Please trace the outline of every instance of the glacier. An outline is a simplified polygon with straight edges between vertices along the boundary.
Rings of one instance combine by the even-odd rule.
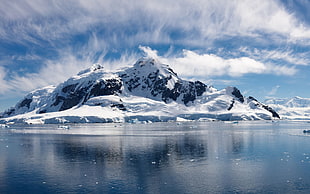
[[[29,93],[13,107],[6,111],[0,114],[0,123],[25,123],[32,124],[85,123],[127,122],[131,123],[144,122],[193,121],[193,120],[206,121],[263,120],[279,119],[280,117],[276,111],[270,107],[260,102],[253,97],[244,97],[236,87],[229,86],[222,90],[218,90],[199,81],[188,81],[180,78],[169,66],[153,58],[144,57],[138,60],[133,66],[114,71],[107,71],[103,65],[97,63],[75,75],[57,86],[48,86]]]

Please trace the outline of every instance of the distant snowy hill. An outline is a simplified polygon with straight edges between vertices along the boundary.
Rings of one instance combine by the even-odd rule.
[[[285,119],[310,120],[310,98],[303,98],[296,96],[297,97],[290,98],[286,98],[280,99],[272,98],[265,100],[265,104],[267,104],[280,114],[283,119]]]
[[[182,79],[167,65],[163,64],[156,60],[151,58],[141,58],[131,67],[119,71],[111,72],[105,71],[104,67],[99,64],[95,64],[88,69],[82,71],[56,87],[51,86],[36,90],[28,94],[14,107],[1,114],[1,122],[28,123],[60,123],[75,122],[79,123],[94,122],[143,122],[187,120],[261,120],[279,118],[279,115],[271,108],[259,102],[253,97],[244,97],[236,87],[228,87],[222,90],[218,90],[199,81],[187,81]]]

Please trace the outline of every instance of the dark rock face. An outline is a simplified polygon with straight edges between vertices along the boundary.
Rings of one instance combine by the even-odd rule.
[[[0,117],[4,117],[11,116],[14,112],[15,114],[16,109],[15,108],[11,108],[9,109],[3,113]]]
[[[233,107],[235,102],[233,98],[231,105],[230,103],[230,105],[227,110],[230,111]]]
[[[122,104],[113,104],[112,103],[111,108],[115,107],[119,109],[119,110],[126,111],[127,110],[125,106]]]
[[[248,98],[253,101],[254,101],[256,106],[260,106],[266,110],[270,112],[271,112],[273,117],[281,119],[280,118],[280,117],[278,113],[270,107],[261,103],[254,98],[255,97],[249,96]]]
[[[175,101],[176,101],[178,97],[179,97],[181,93],[180,93],[182,86],[182,84],[180,83],[176,83],[174,88],[171,90],[168,88],[165,89],[162,94],[162,100],[167,103],[169,100],[170,99],[174,100]]]
[[[63,90],[60,90],[64,93],[74,92],[76,87],[78,84],[78,83],[70,85],[69,85],[61,89]]]
[[[198,96],[200,96],[206,91],[207,85],[206,85],[199,81],[195,81],[194,85],[195,83],[195,87],[197,95]]]
[[[101,80],[93,84],[91,83],[83,87],[78,87],[78,83],[70,85],[67,86],[61,89],[61,93],[56,95],[55,100],[55,102],[50,106],[57,106],[61,104],[59,111],[61,111],[69,109],[81,103],[82,103],[86,102],[89,98],[99,96],[109,95],[113,95],[117,93],[121,93],[121,89],[122,85],[121,81],[118,79],[108,79],[106,80]],[[45,113],[46,111],[41,109],[40,113]]]
[[[28,108],[28,109],[30,108],[30,104],[31,104],[33,100],[28,98],[23,99],[20,103],[19,102],[16,106],[16,108],[11,108],[7,110],[3,113],[0,114],[0,118],[3,117],[5,117],[10,116],[15,114],[15,111],[21,108]]]
[[[108,95],[114,95],[118,93],[121,93],[122,82],[120,80],[116,79],[108,79],[106,80],[102,80],[99,82],[93,85],[91,90],[90,91],[87,99],[89,99],[89,97],[101,96]]]
[[[207,85],[206,85],[199,81],[192,82],[190,81],[184,81],[178,78],[176,72],[175,74],[171,68],[167,68],[167,75],[161,75],[159,70],[151,72],[146,75],[139,75],[139,70],[134,69],[133,74],[131,71],[131,77],[128,73],[124,73],[120,75],[124,83],[125,88],[130,92],[135,93],[136,90],[145,91],[143,92],[148,93],[155,98],[158,98],[167,103],[172,100],[176,102],[180,96],[185,105],[190,102],[195,100],[197,96],[200,96],[206,91]],[[171,89],[167,86],[169,81],[175,82],[173,88]]]
[[[258,102],[258,100],[251,96],[249,96],[248,99]]]
[[[277,118],[281,119],[280,118],[279,114],[270,107],[266,105],[262,105],[263,108],[268,111],[271,112],[273,117]]]
[[[188,85],[181,88],[180,92],[184,94],[183,97],[182,101],[183,101],[185,105],[190,102],[193,102],[196,98],[197,96],[201,96],[206,90],[206,85],[198,81],[194,82],[188,82]]]
[[[28,98],[25,99],[20,103],[18,107],[21,108],[21,107],[25,107],[29,108],[32,101],[32,99],[26,99]]]
[[[236,87],[232,88],[234,89],[232,93],[241,103],[244,103],[244,98],[240,91],[240,89],[239,91]]]
[[[62,103],[61,108],[60,106],[59,111],[61,111],[69,109],[79,104],[84,98],[87,93],[88,88],[86,87],[80,88],[76,86],[79,84],[74,84],[65,87],[61,90],[62,92],[61,94],[57,94],[56,97],[55,102],[51,105],[53,106],[57,106],[61,103]]]

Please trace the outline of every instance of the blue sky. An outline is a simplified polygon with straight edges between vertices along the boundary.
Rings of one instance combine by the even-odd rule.
[[[310,0],[199,0],[195,1],[187,0],[134,0],[130,1],[112,0],[2,0],[0,10],[0,111],[12,106],[25,95],[32,90],[49,85],[57,85],[81,70],[97,62],[104,64],[107,69],[116,69],[131,65],[139,58],[146,55],[156,57],[168,64],[184,79],[198,79],[219,89],[224,88],[229,85],[236,86],[247,96],[253,96],[262,101],[269,97],[291,97],[295,96],[310,97],[310,66]]]

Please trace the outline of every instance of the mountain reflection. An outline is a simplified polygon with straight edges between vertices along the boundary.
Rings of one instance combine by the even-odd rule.
[[[40,129],[31,134],[14,133],[10,134],[1,134],[0,149],[1,154],[0,165],[0,193],[215,193],[230,193],[265,192],[260,186],[264,184],[270,185],[268,189],[274,189],[284,191],[294,188],[306,189],[309,184],[305,182],[307,177],[304,173],[309,169],[310,159],[306,144],[309,145],[308,139],[301,139],[297,136],[270,135],[270,133],[279,134],[272,124],[251,125],[254,129],[245,124],[235,125],[216,122],[214,123],[186,123],[179,125],[172,123],[166,123],[147,125],[124,125],[118,126],[110,125],[92,125],[78,126],[67,131],[50,130],[50,126],[45,129]],[[297,144],[299,152],[294,154]],[[295,137],[302,141],[290,140]],[[286,186],[287,182],[291,184],[292,188]],[[295,178],[295,185],[290,181]],[[273,187],[273,184],[282,186]]]
[[[60,158],[82,161],[88,161],[93,160],[97,162],[101,161],[104,162],[119,162],[130,161],[131,163],[143,158],[144,162],[151,164],[164,164],[169,163],[171,157],[178,159],[184,159],[207,158],[208,153],[206,140],[200,138],[195,135],[187,134],[173,138],[169,137],[140,137],[135,136],[105,137],[89,137],[77,136],[68,138],[64,138],[56,144],[55,143],[54,155]]]
[[[242,135],[239,135],[234,133],[231,137],[232,137],[232,152],[235,154],[241,153],[243,148],[243,139]]]

